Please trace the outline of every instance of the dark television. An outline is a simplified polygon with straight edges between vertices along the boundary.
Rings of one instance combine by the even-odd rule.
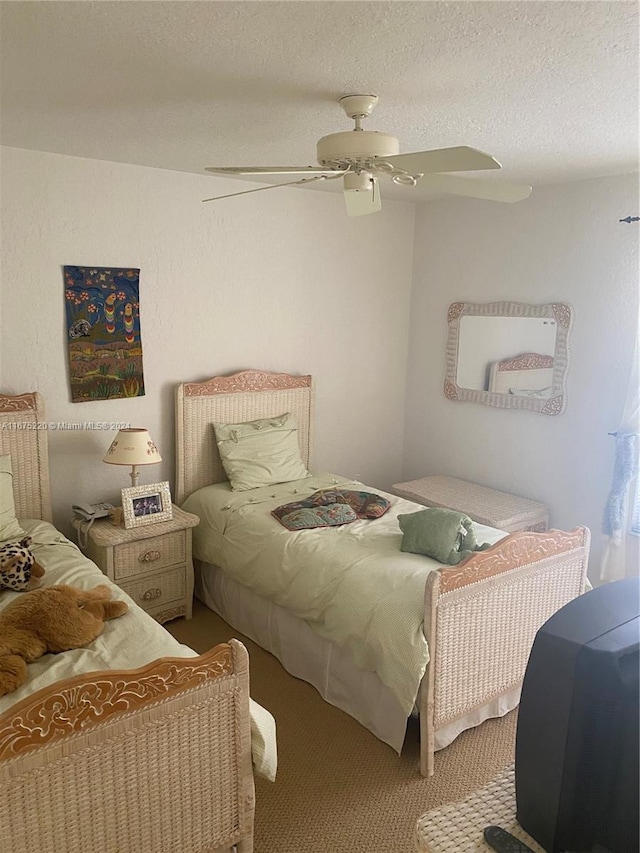
[[[525,674],[517,726],[515,771],[517,818],[521,826],[549,853],[639,853],[639,756],[640,580],[636,578],[613,582],[582,595],[562,608],[541,627],[535,638]]]

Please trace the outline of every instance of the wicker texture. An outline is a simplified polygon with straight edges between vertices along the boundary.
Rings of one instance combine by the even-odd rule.
[[[483,828],[490,825],[499,825],[530,847],[536,853],[546,853],[517,823],[516,817],[514,765],[510,765],[488,785],[459,802],[451,803],[422,815],[417,822],[414,835],[415,849],[421,853],[488,853],[493,849],[483,840]]]
[[[504,409],[523,409],[553,415],[560,415],[566,406],[566,377],[569,360],[568,337],[572,322],[572,308],[565,303],[538,305],[510,302],[487,303],[479,304],[458,302],[450,304],[448,312],[449,330],[446,349],[446,372],[444,392],[447,399],[478,402]],[[457,366],[460,343],[460,318],[465,315],[473,316],[546,317],[556,321],[556,340],[554,360],[552,398],[542,398],[496,393],[457,386]]]
[[[437,729],[462,717],[470,711],[520,686],[536,632],[552,614],[584,591],[591,535],[585,527],[570,533],[552,531],[540,534],[521,532],[511,534],[488,551],[476,554],[468,562],[469,572],[454,565],[429,574],[425,591],[425,623],[430,659],[420,693],[421,773],[431,776],[434,765],[434,734]],[[455,583],[447,584],[448,576],[455,578]]]
[[[199,522],[198,516],[174,507],[172,520],[131,529],[114,526],[109,519],[98,520],[90,527],[85,552],[111,580],[117,583],[135,599],[137,603],[158,621],[163,622],[181,615],[191,618],[193,593],[193,571],[191,537],[191,528]]]
[[[129,529],[114,526],[109,519],[101,519],[96,521],[91,528],[92,539],[99,545],[108,546],[125,545],[130,542],[137,542],[150,539],[186,529],[195,526],[199,523],[199,519],[196,515],[186,512],[178,507],[173,505],[173,519],[166,521],[153,523],[136,528]],[[149,544],[146,548],[152,548],[154,544]]]
[[[309,467],[312,447],[313,401],[311,377],[288,377],[282,374],[266,374],[255,371],[245,371],[232,377],[224,377],[230,381],[236,379],[234,386],[241,390],[231,391],[225,385],[218,391],[214,381],[178,385],[176,401],[177,414],[176,427],[176,500],[180,505],[189,494],[206,485],[227,480],[216,445],[213,423],[239,423],[265,417],[275,416],[288,412],[296,418],[301,456],[305,465]],[[256,377],[275,377],[272,381],[256,382]],[[295,385],[289,379],[308,380]]]
[[[162,536],[120,545],[115,548],[114,555],[114,575],[117,582],[139,574],[143,568],[152,568],[156,570],[184,562],[186,558],[186,538],[184,530]]]
[[[106,723],[101,722],[99,713],[84,717],[76,715],[68,736],[61,732],[33,752],[0,761],[0,789],[5,805],[0,818],[0,836],[11,853],[34,853],[63,850],[67,853],[105,853],[109,851],[147,853],[200,851],[227,847],[243,838],[251,850],[254,796],[250,754],[248,656],[243,646],[232,639],[233,671],[221,669],[180,691],[181,666],[193,667],[194,659],[176,659],[164,700],[160,690],[147,689],[140,699],[125,677],[121,700],[117,693],[109,697],[111,713]],[[83,710],[83,691],[71,689],[63,708],[79,693],[78,703]],[[207,654],[213,658],[223,646]]]
[[[437,688],[434,699],[434,725],[436,729],[520,684],[537,630],[554,613],[570,600],[580,594],[584,581],[582,556],[574,555],[559,563],[555,560],[529,566],[507,579],[499,586],[485,584],[467,594],[454,592],[439,598],[437,620],[438,647],[434,662]],[[459,662],[455,672],[449,662],[453,657]],[[492,625],[492,632],[487,635],[486,624]]]
[[[491,365],[488,390],[495,393],[506,394],[511,394],[519,390],[552,388],[554,368],[542,368],[524,367],[518,370],[507,367],[506,370],[503,362],[495,362]]]
[[[436,475],[393,485],[393,489],[399,496],[427,506],[449,508],[465,513],[475,521],[508,532],[528,529],[547,530],[549,518],[547,507],[539,502],[482,486],[453,477]]]
[[[44,420],[45,415],[43,401],[41,395],[36,392],[15,396],[0,395],[0,455],[11,455],[14,476],[14,500],[17,517],[52,520],[49,486],[49,470],[47,444],[47,424]]]
[[[152,576],[148,576],[135,581],[124,582],[119,585],[144,609],[162,603],[163,606],[172,602],[184,601],[186,594],[186,571],[185,567],[164,571]]]
[[[192,614],[187,610],[187,606],[184,602],[171,604],[168,606],[165,605],[145,607],[146,612],[161,624],[179,617],[184,616],[189,620]]]

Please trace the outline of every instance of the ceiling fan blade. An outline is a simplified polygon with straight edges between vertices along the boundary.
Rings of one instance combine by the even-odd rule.
[[[274,184],[260,187],[249,190],[232,193],[209,198],[202,200],[204,202],[223,199],[272,189],[282,187],[306,184],[319,180],[325,177],[325,175],[319,175],[311,177],[305,178],[299,180],[278,184]]]
[[[367,190],[353,190],[345,189],[344,196],[348,216],[358,216],[370,214],[380,211],[382,207],[377,178],[371,178],[371,189]]]
[[[348,170],[338,170],[324,169],[319,166],[308,166],[306,167],[206,167],[205,171],[223,175],[286,175],[290,174],[295,175],[310,174],[339,175]]]
[[[470,171],[501,168],[501,164],[491,156],[478,150],[465,146],[455,147],[403,154],[391,156],[383,159],[394,166],[406,171],[412,175],[445,172]]]
[[[517,202],[528,198],[532,191],[531,186],[500,181],[491,181],[446,174],[429,174],[420,179],[419,186],[424,186],[437,192],[508,203]]]

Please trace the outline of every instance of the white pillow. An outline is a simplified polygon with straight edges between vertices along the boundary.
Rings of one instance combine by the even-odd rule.
[[[275,417],[234,424],[213,423],[217,444],[223,466],[233,491],[241,491],[306,478],[310,475],[300,456],[297,425],[294,417],[289,412]]]
[[[27,535],[19,525],[15,516],[15,509],[13,491],[13,478],[11,460],[9,455],[0,456],[0,542],[18,541]]]

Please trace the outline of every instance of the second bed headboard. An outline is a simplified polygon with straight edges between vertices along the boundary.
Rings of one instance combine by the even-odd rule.
[[[12,464],[14,497],[16,517],[52,521],[50,492],[47,432],[49,425],[45,420],[44,402],[42,397],[37,391],[18,395],[10,395],[0,394],[0,455],[10,455]]]
[[[218,452],[212,423],[238,423],[265,417],[270,417],[289,412],[296,418],[302,461],[309,467],[312,452],[314,391],[312,376],[247,370],[226,376],[217,376],[203,382],[189,382],[178,385],[176,395],[176,483],[174,499],[179,506],[192,493],[203,486],[227,480]]]
[[[488,391],[506,394],[514,394],[530,392],[530,396],[549,396],[552,389],[554,369],[554,356],[536,353],[524,353],[514,357],[491,363]],[[545,390],[549,393],[534,395],[534,391]]]

